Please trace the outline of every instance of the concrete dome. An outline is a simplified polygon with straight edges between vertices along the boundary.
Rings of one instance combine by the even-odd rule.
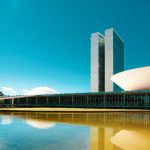
[[[38,95],[51,94],[55,94],[59,93],[55,90],[47,87],[39,87],[35,88],[31,90],[30,90],[25,94],[28,95]]]
[[[140,90],[149,90],[150,88],[150,66],[146,67],[145,67],[133,69],[121,72],[116,74],[112,76],[111,80],[123,89],[123,90],[127,91]]]

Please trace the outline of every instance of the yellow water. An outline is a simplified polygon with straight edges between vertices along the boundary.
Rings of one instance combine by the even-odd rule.
[[[146,112],[131,112],[133,113],[125,112],[119,112],[81,113],[69,113],[35,112],[9,112],[7,113],[1,112],[0,115],[3,119],[1,122],[2,126],[7,124],[7,130],[11,131],[13,129],[15,134],[10,137],[5,136],[6,132],[0,136],[0,140],[6,138],[7,138],[7,143],[3,140],[4,146],[3,144],[4,149],[12,150],[32,148],[30,149],[38,149],[45,150],[49,149],[58,150],[68,150],[66,149],[77,150],[150,150],[150,113]],[[24,139],[29,137],[29,132],[31,135],[29,139],[39,144],[38,148],[36,147],[37,145],[30,143],[29,145],[29,141]],[[18,136],[24,140],[20,141],[20,145],[17,145]],[[22,128],[22,133],[16,129]],[[30,129],[28,125],[33,126]],[[39,147],[40,145],[44,145],[44,147]],[[0,149],[4,150],[1,146]],[[20,122],[26,122],[23,124]],[[11,140],[14,138],[17,140]],[[11,125],[8,127],[9,123]],[[51,131],[55,131],[54,133]]]

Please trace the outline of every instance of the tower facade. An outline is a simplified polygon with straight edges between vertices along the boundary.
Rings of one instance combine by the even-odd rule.
[[[105,30],[105,90],[106,92],[113,91],[120,91],[121,89],[115,84],[111,81],[111,79],[112,75],[122,71],[124,70],[124,44],[121,38],[112,27],[111,29],[109,29]]]
[[[113,28],[111,28],[106,30],[105,29],[105,33],[104,37],[101,33],[95,32],[97,33],[92,33],[91,38],[91,91],[94,92],[107,91],[105,92],[114,91],[120,91],[121,89],[111,81],[111,79],[112,75],[122,71],[124,70],[124,44],[121,38],[116,32]]]
[[[104,63],[105,59],[104,54],[104,36],[101,34],[97,32],[98,33],[93,33],[91,36],[91,90],[92,92],[103,91],[105,90],[105,86],[104,83],[105,85],[104,81],[105,83],[105,78],[104,73],[105,75],[104,69],[105,65]]]

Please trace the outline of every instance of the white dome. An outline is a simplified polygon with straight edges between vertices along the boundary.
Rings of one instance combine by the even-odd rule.
[[[150,66],[146,67],[145,67],[133,69],[121,72],[116,74],[112,76],[111,80],[119,86],[126,91],[139,90],[149,90],[150,88]]]
[[[27,91],[28,92],[24,95],[38,95],[51,94],[57,94],[59,93],[55,90],[47,87],[39,87],[35,88],[31,90]]]

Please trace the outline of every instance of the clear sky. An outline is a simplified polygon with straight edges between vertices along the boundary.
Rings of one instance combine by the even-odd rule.
[[[90,34],[93,32],[100,32],[104,33],[104,30],[111,27],[114,27],[124,40],[125,44],[125,69],[145,66],[150,65],[150,0],[0,0],[0,69],[0,87],[11,87],[21,93],[23,89],[31,89],[40,86],[48,86],[60,92],[85,92],[90,91]]]

